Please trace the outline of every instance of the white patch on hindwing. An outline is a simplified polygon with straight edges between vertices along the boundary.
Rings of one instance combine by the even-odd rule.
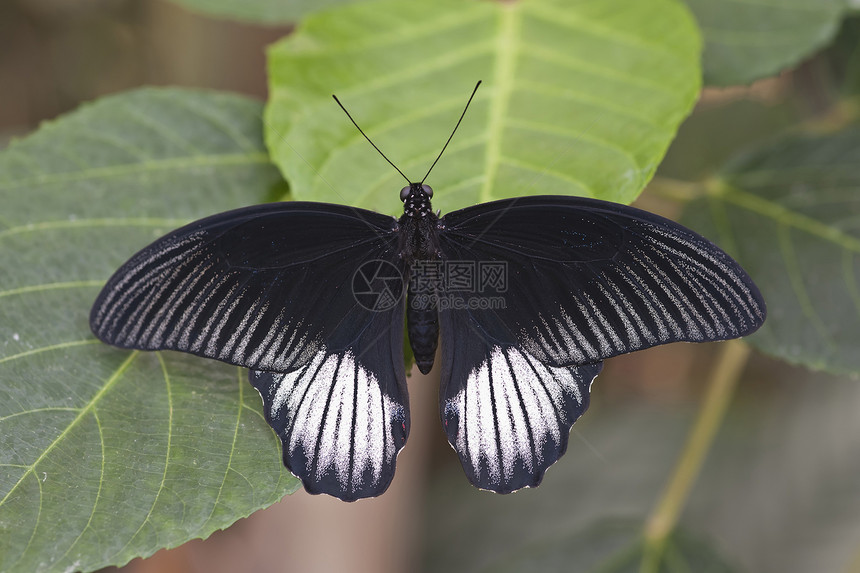
[[[488,469],[491,482],[501,484],[512,479],[517,461],[531,474],[541,473],[548,465],[543,458],[543,448],[549,440],[557,444],[562,444],[573,421],[565,409],[565,402],[571,398],[581,406],[586,398],[580,388],[583,382],[577,374],[577,367],[555,367],[546,365],[524,350],[494,346],[489,357],[470,371],[461,390],[446,401],[444,408],[447,420],[456,411],[458,419],[455,448],[477,474],[482,464]],[[591,381],[585,387],[587,393]]]
[[[340,354],[330,353],[323,345],[300,369],[281,375],[271,400],[270,417],[275,418],[283,416],[288,420],[284,447],[293,453],[300,447],[309,462],[303,473],[311,479],[319,480],[328,472],[333,471],[345,491],[354,491],[365,485],[362,481],[365,472],[369,469],[371,482],[375,484],[380,480],[385,465],[391,462],[397,451],[393,438],[392,423],[406,419],[403,407],[383,392],[375,374],[364,368],[350,350]],[[298,472],[302,468],[291,468]]]

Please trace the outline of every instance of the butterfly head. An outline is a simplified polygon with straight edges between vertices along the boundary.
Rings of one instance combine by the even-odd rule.
[[[431,203],[431,199],[433,195],[433,189],[428,185],[419,182],[413,183],[401,189],[400,197],[404,204],[404,213],[407,217],[416,218],[422,218],[427,217],[429,213],[432,213]]]

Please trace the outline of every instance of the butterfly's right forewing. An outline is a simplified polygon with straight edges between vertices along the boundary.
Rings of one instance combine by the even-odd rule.
[[[500,305],[470,305],[470,299],[494,294],[486,291],[448,292],[450,309],[440,311],[443,357],[441,415],[449,437],[471,481],[480,487],[502,492],[539,483],[545,470],[564,453],[571,424],[587,409],[590,386],[604,358],[679,340],[700,342],[733,338],[753,333],[765,319],[765,304],[753,281],[733,259],[703,237],[671,221],[631,207],[583,198],[551,196],[502,200],[453,212],[442,218],[439,241],[444,260],[478,269],[484,264],[502,265],[506,273]]]
[[[453,212],[442,218],[441,248],[450,260],[507,262],[506,308],[494,313],[496,331],[512,333],[522,345],[554,365],[583,364],[661,344],[680,341],[697,342],[724,340],[749,335],[760,327],[767,313],[760,291],[740,265],[710,241],[672,221],[632,207],[586,198],[537,196],[498,201]]]

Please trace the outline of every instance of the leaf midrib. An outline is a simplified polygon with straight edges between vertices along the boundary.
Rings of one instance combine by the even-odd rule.
[[[708,193],[715,197],[747,210],[767,217],[780,223],[833,243],[847,250],[860,253],[860,240],[836,227],[827,224],[750,193],[721,180],[715,180],[707,185]]]
[[[499,15],[499,28],[496,38],[494,76],[494,87],[495,97],[491,97],[487,130],[487,145],[484,171],[486,175],[479,196],[479,202],[488,202],[493,198],[492,191],[501,158],[501,147],[504,123],[514,86],[515,58],[520,48],[521,3],[500,4]]]

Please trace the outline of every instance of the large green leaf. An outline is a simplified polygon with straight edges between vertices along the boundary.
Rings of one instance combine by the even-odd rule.
[[[709,538],[719,540],[721,550],[751,573],[857,572],[860,529],[860,419],[857,415],[860,393],[856,377],[837,377],[786,366],[763,358],[754,360],[718,439],[710,454],[685,512],[684,523]]]
[[[295,489],[296,482],[280,463],[278,442],[261,415],[260,400],[238,368],[170,353],[136,353],[111,348],[94,339],[88,328],[88,309],[108,275],[135,251],[163,233],[191,219],[263,200],[281,181],[262,148],[260,104],[239,97],[189,91],[148,89],[108,98],[42,127],[39,131],[0,152],[0,330],[0,571],[90,570],[210,534]]]
[[[774,75],[806,58],[827,44],[836,33],[846,4],[845,0],[759,0],[752,2],[748,0],[686,0],[700,24],[705,43],[704,58],[704,75],[706,84],[719,86],[749,83],[757,79]]]
[[[650,365],[648,378],[655,382],[676,375],[688,352],[695,352],[699,368],[708,364],[706,347],[681,348],[677,345],[610,360],[593,387],[591,409],[574,425],[567,454],[549,470],[541,486],[503,497],[469,487],[453,451],[438,457],[450,465],[434,475],[422,528],[426,545],[422,570],[430,573],[493,571],[618,572],[641,556],[636,537],[664,488],[690,429],[691,405],[674,392],[630,395],[629,378],[640,378],[643,366]],[[856,572],[857,540],[860,535],[860,416],[856,415],[860,386],[848,377],[838,378],[791,367],[755,354],[681,517],[680,533],[670,544],[680,542],[680,556],[706,560],[717,568],[721,560],[749,573]],[[679,562],[669,548],[664,570]],[[700,368],[688,369],[691,385],[699,379]],[[680,570],[695,573],[710,570],[702,565]],[[608,521],[612,516],[632,518],[627,524]],[[662,353],[664,357],[645,359],[649,353]]]
[[[833,42],[823,54],[822,60],[827,66],[828,76],[837,87],[843,96],[850,97],[860,95],[860,12],[855,12],[843,20],[840,30]],[[855,10],[860,9],[860,3],[856,3]]]
[[[176,3],[196,12],[219,18],[232,19],[264,24],[285,24],[295,22],[306,14],[343,3],[353,2],[358,0],[172,0]]]
[[[295,34],[272,47],[269,52],[270,100],[266,109],[266,141],[275,162],[290,181],[296,198],[346,203],[393,214],[403,211],[397,193],[405,181],[372,149],[330,98],[334,91],[374,142],[412,179],[421,179],[442,147],[477,80],[485,80],[453,142],[428,181],[435,189],[434,205],[445,211],[492,199],[531,194],[569,194],[598,197],[628,203],[636,197],[655,170],[675,132],[697,98],[700,82],[699,37],[693,20],[682,4],[668,0],[523,0],[516,2],[450,0],[411,2],[385,0],[354,5],[309,17]]]
[[[685,222],[697,230],[718,240],[744,265],[761,289],[768,306],[768,318],[762,329],[748,340],[765,351],[788,361],[834,372],[860,372],[860,259],[860,205],[857,201],[860,183],[860,128],[853,127],[834,134],[788,136],[745,154],[730,163],[711,185],[708,197],[691,204],[685,214]]]
[[[663,487],[689,427],[690,409],[676,403],[670,407],[649,405],[640,401],[620,406],[605,402],[604,386],[595,389],[593,406],[573,429],[566,455],[550,469],[539,488],[526,489],[509,496],[492,495],[464,485],[463,470],[456,466],[436,479],[430,491],[424,569],[429,572],[469,571],[613,573],[640,571],[644,550],[643,538],[646,518]],[[668,540],[659,571],[730,571],[716,539],[692,540],[685,524]],[[612,364],[608,364],[607,378],[604,384],[612,379]]]
[[[661,558],[647,569],[642,566],[646,551],[641,522],[631,519],[598,520],[573,534],[513,547],[500,555],[489,565],[480,570],[487,573],[525,573],[538,571],[542,573],[565,573],[569,571],[584,573],[730,573],[738,570],[728,564],[710,545],[690,535],[685,531],[675,530],[666,541]]]

